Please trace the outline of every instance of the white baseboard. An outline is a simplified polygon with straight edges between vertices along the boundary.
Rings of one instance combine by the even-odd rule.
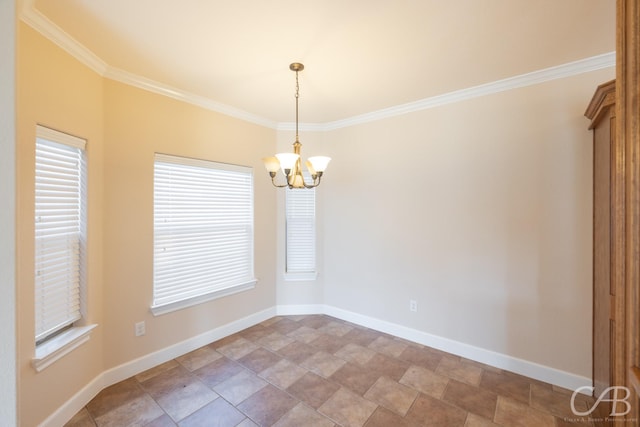
[[[592,379],[514,357],[431,334],[415,329],[327,305],[288,305],[286,306],[277,306],[277,315],[316,314],[324,314],[372,329],[469,359],[495,367],[523,375],[531,378],[571,390],[586,386],[592,386]]]
[[[41,427],[55,427],[63,425],[69,420],[103,389],[146,370],[175,358],[268,319],[276,315],[276,307],[270,308],[250,315],[170,346],[107,370],[99,375],[39,425]]]

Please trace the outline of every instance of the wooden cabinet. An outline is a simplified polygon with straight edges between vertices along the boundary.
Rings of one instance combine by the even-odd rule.
[[[593,132],[593,376],[594,396],[598,397],[610,386],[615,384],[616,342],[617,325],[616,320],[616,295],[618,291],[616,287],[617,262],[624,260],[624,249],[616,246],[617,237],[623,225],[616,210],[616,196],[621,184],[619,167],[623,166],[619,161],[620,152],[616,144],[615,80],[598,86],[585,114],[591,121],[590,128]]]

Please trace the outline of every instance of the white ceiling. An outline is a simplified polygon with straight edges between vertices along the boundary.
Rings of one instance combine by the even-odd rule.
[[[229,106],[277,123],[294,121],[295,74],[287,67],[294,61],[303,62],[306,68],[300,75],[300,122],[326,123],[602,54],[615,50],[615,1],[607,0],[24,0],[27,8],[46,17],[69,36],[86,47],[110,67]]]

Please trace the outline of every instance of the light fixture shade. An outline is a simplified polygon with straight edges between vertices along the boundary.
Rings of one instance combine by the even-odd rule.
[[[308,158],[308,162],[313,166],[311,167],[317,172],[324,172],[326,169],[331,159],[330,157],[324,156],[316,156]]]
[[[291,153],[280,153],[276,154],[277,161],[278,160],[283,171],[287,169],[293,169],[299,157],[299,154]]]
[[[267,157],[262,159],[265,167],[268,172],[277,172],[280,168],[280,163],[277,157]]]

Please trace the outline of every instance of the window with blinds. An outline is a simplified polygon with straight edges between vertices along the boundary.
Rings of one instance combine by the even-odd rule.
[[[81,319],[81,296],[83,281],[85,250],[85,203],[86,197],[84,148],[87,141],[37,125],[36,134],[35,177],[35,338],[37,343],[41,343]]]
[[[315,188],[309,189],[292,189],[286,188],[286,265],[285,280],[313,280],[317,277],[316,268],[316,231],[315,208]]]
[[[154,166],[154,259],[153,314],[160,314],[254,287],[256,282],[254,277],[253,236],[253,177],[251,168],[160,154],[156,154]]]

